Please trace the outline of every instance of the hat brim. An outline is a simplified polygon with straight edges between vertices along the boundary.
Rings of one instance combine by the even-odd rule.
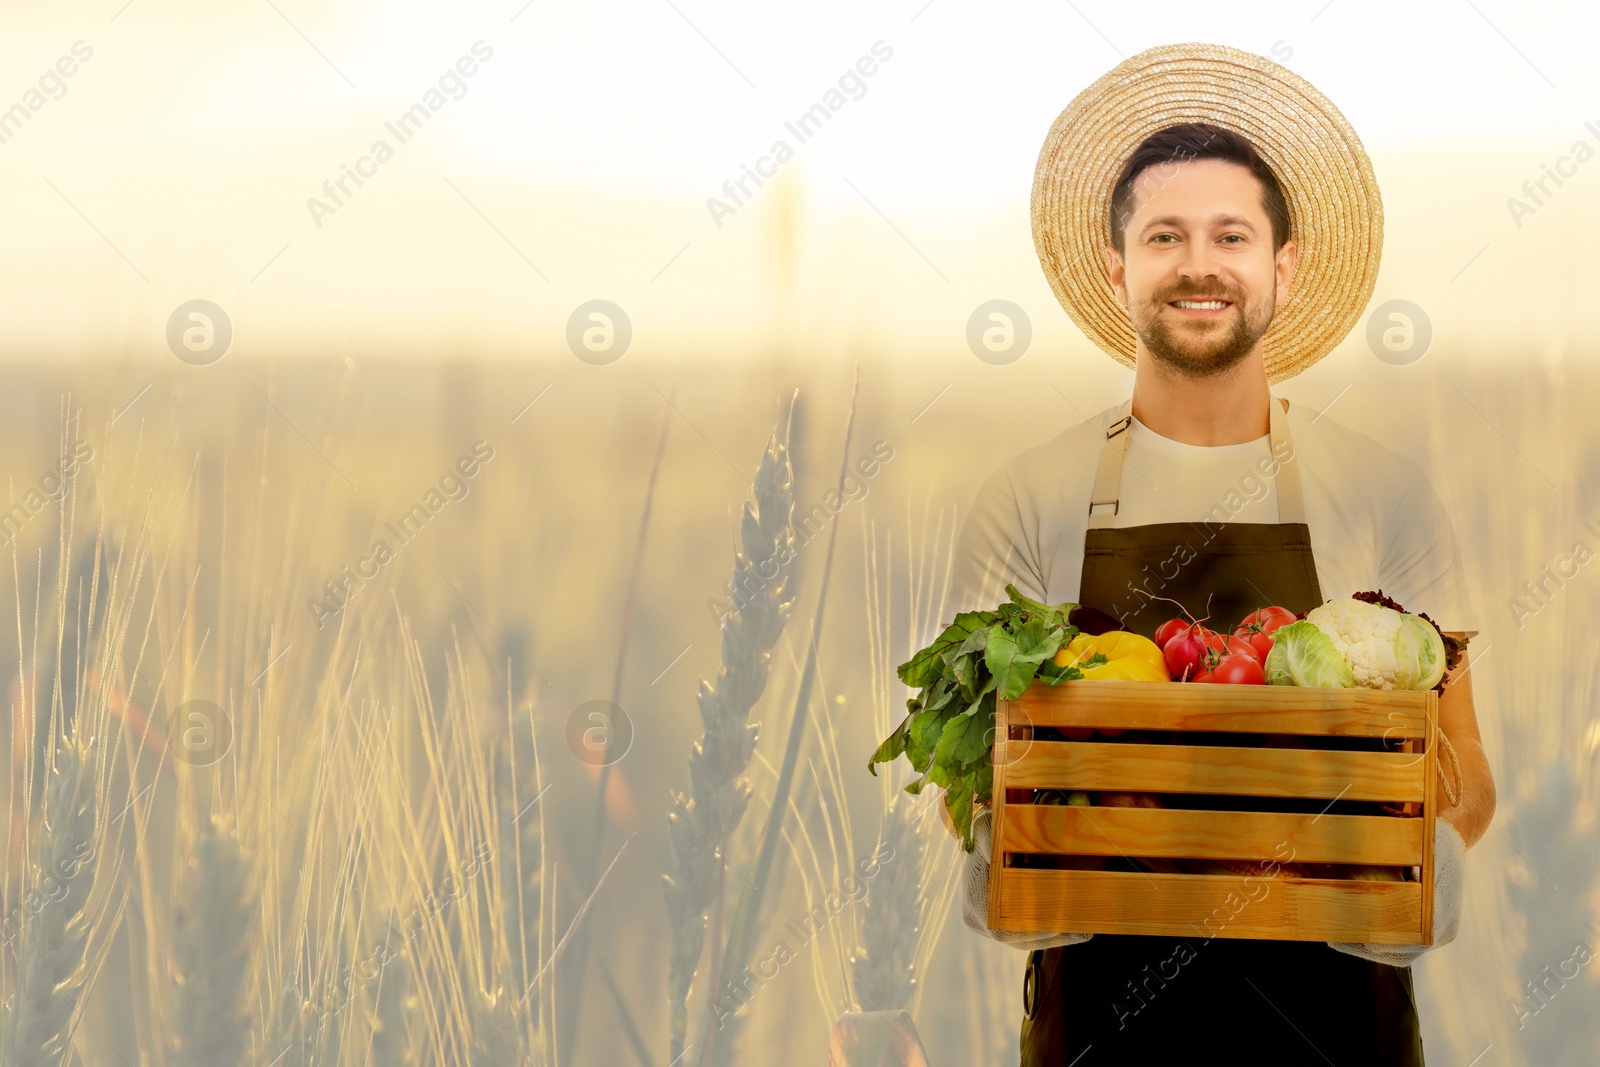
[[[1296,374],[1338,346],[1359,319],[1373,293],[1381,257],[1384,224],[1381,197],[1366,150],[1339,110],[1303,78],[1268,58],[1223,45],[1188,43],[1157,46],[1125,60],[1078,94],[1055,120],[1040,152],[1032,189],[1031,214],[1036,251],[1053,291],[1073,321],[1097,345],[1128,368],[1135,367],[1136,337],[1125,308],[1116,302],[1109,283],[1103,250],[1111,244],[1109,213],[1112,187],[1129,155],[1150,134],[1179,123],[1204,122],[1232,129],[1248,138],[1278,178],[1288,205],[1298,262],[1288,298],[1277,311],[1262,342],[1266,375],[1270,384]]]

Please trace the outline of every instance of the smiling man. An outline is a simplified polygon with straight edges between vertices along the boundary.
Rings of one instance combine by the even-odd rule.
[[[1273,393],[1271,387],[1330,353],[1360,317],[1374,285],[1382,243],[1382,203],[1362,145],[1332,103],[1296,75],[1262,57],[1215,45],[1168,45],[1132,57],[1082,92],[1055,121],[1041,153],[1033,191],[1033,228],[1041,263],[1058,299],[1090,339],[1133,372],[1132,396],[1004,463],[982,486],[957,540],[954,584],[958,610],[993,607],[1009,582],[1036,600],[1090,604],[1142,635],[1183,611],[1225,630],[1255,609],[1277,605],[1302,615],[1328,600],[1379,588],[1411,612],[1424,612],[1463,643],[1478,630],[1450,517],[1420,465],[1365,435]],[[973,819],[978,848],[968,861],[964,918],[969,928],[1030,952],[1024,983],[1022,1064],[1201,1063],[1422,1064],[1421,1036],[1409,963],[1426,948],[1271,939],[1020,933],[987,929],[988,809]],[[1435,836],[1435,949],[1455,937],[1464,850],[1486,831],[1495,803],[1463,658],[1449,675],[1438,706],[1445,751]],[[1270,801],[1284,811],[1373,814],[1371,802],[1311,797]],[[1207,808],[1207,797],[1171,794],[1157,798],[1100,792],[1097,802]],[[1108,869],[1145,870],[1125,856],[1109,858]],[[1375,752],[1389,747],[1384,738],[1349,738]]]

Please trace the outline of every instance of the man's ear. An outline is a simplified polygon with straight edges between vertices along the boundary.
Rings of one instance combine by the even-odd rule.
[[[1111,244],[1104,248],[1108,271],[1108,279],[1117,302],[1126,308],[1127,302],[1125,284],[1125,265],[1122,257]]]
[[[1288,300],[1297,262],[1298,249],[1293,239],[1289,239],[1279,250],[1275,258],[1275,273],[1276,277],[1275,294],[1275,308],[1281,308]]]

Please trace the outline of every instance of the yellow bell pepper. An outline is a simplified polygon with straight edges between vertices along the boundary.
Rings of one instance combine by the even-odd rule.
[[[1148,638],[1129,631],[1112,631],[1098,635],[1079,634],[1056,654],[1054,661],[1057,666],[1070,666],[1102,653],[1108,662],[1079,668],[1086,679],[1134,680],[1143,681],[1171,681],[1161,648]]]

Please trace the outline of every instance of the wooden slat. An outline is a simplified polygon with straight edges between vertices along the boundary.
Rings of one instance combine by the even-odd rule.
[[[1421,867],[1421,928],[1423,932],[1422,944],[1432,945],[1434,918],[1433,904],[1435,871],[1434,840],[1435,831],[1439,732],[1437,717],[1436,694],[1431,693],[1424,739],[1428,756],[1424,761],[1425,793],[1423,808],[1424,837],[1423,860]]]
[[[1010,804],[1006,815],[1005,852],[1111,856],[1236,859],[1287,862],[1350,863],[1413,866],[1423,865],[1423,819],[1380,816],[1136,808],[1126,807]]]
[[[1009,727],[1014,714],[1013,706],[1007,700],[997,699],[996,705],[994,742],[991,751],[992,781],[991,857],[989,871],[990,929],[996,929],[993,918],[996,913],[996,903],[1002,896],[1002,886],[1009,872],[1003,861],[1005,843],[1009,833],[1009,816],[1013,808],[1008,802],[1009,784],[1006,764],[999,755],[1011,731]],[[1031,735],[1031,730],[1019,731]]]
[[[1410,753],[1095,742],[1009,740],[996,742],[994,757],[997,768],[1004,766],[1004,785],[1011,787],[1116,790],[1407,802],[1424,800],[1424,771],[1430,762]]]
[[[1041,726],[1093,726],[1144,729],[1406,738],[1423,737],[1431,691],[1337,689],[1098,680],[1077,680],[1054,685],[1035,683],[1012,705],[1011,723]]]
[[[1423,943],[1419,923],[1422,905],[1422,885],[1415,882],[1344,881],[1333,879],[1284,878],[1009,868],[1001,884],[1001,896],[991,899],[990,927],[995,929],[1208,937],[1215,936],[1286,940],[1311,940],[1413,944]]]

